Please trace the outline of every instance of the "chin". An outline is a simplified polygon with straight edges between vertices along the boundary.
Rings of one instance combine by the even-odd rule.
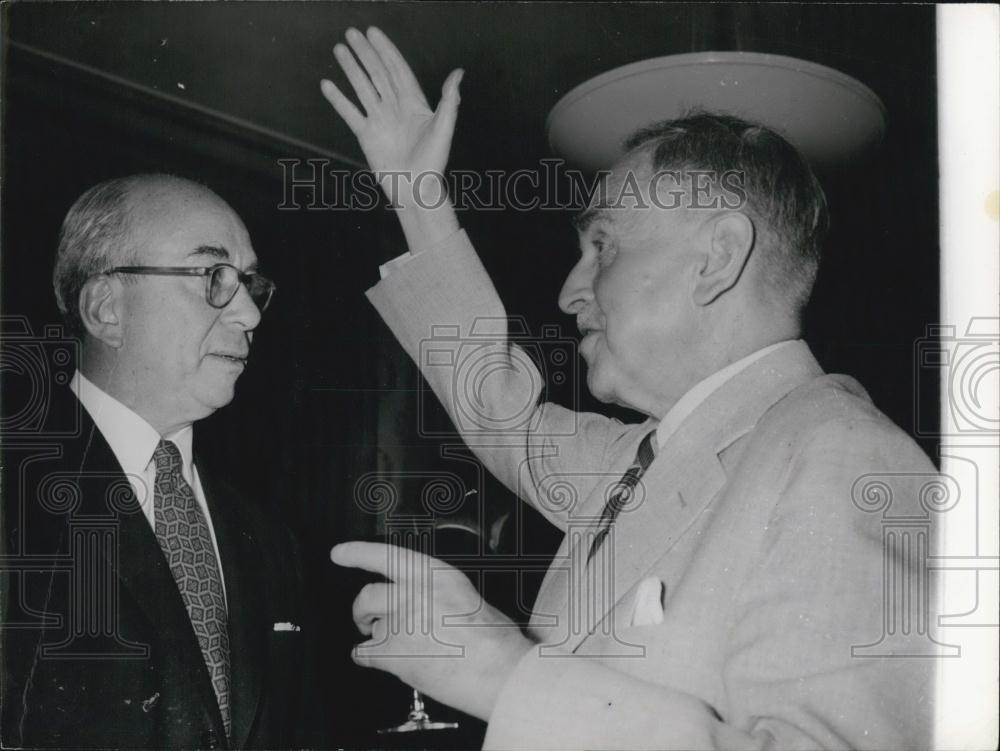
[[[624,398],[620,379],[616,385],[614,377],[606,373],[602,374],[600,368],[589,368],[587,374],[587,387],[592,396],[603,403],[646,414],[646,412]]]
[[[232,402],[235,397],[235,383],[233,386],[227,389],[221,390],[215,395],[216,399],[215,400],[216,409],[226,406]]]
[[[603,403],[614,404],[619,404],[615,391],[606,380],[601,378],[599,373],[593,368],[589,368],[587,375],[587,387],[592,396]]]
[[[203,392],[201,396],[200,402],[208,408],[214,411],[226,406],[233,401],[235,394],[235,382],[231,382],[226,384],[215,384]]]

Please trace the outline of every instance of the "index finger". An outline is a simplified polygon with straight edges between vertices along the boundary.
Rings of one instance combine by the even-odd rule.
[[[409,549],[382,543],[353,541],[336,545],[331,549],[330,558],[335,564],[347,567],[357,568],[382,575],[391,580],[390,571],[398,578],[399,572],[413,570],[413,566],[422,564],[427,556]]]

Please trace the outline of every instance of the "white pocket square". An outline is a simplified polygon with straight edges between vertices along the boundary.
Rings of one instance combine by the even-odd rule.
[[[290,622],[279,622],[273,624],[273,629],[275,632],[282,631],[286,631],[297,632],[301,630],[299,626],[294,624]]]
[[[636,591],[634,608],[630,625],[635,627],[662,624],[664,619],[663,606],[664,584],[658,577],[648,577],[640,582]]]

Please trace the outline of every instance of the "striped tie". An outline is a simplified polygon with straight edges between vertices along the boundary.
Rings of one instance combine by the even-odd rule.
[[[196,500],[192,489],[182,476],[182,459],[178,447],[170,441],[161,440],[152,456],[156,466],[154,498],[155,534],[182,596],[212,682],[227,734],[231,731],[229,699],[230,684],[229,641],[227,626],[227,614],[220,569],[207,522]]]
[[[619,481],[614,493],[604,506],[595,535],[590,547],[587,558],[588,564],[603,543],[620,511],[631,498],[633,490],[655,457],[654,441],[656,434],[655,428],[644,437],[638,448],[636,457]]]

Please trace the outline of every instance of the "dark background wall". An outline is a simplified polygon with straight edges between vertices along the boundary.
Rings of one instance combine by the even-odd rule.
[[[326,563],[329,546],[342,539],[379,536],[386,518],[355,503],[359,480],[376,471],[391,479],[405,508],[413,508],[433,473],[454,475],[488,504],[487,523],[510,511],[528,534],[524,549],[544,559],[557,538],[471,462],[442,456],[441,446],[454,440],[424,438],[420,427],[447,430],[447,420],[431,400],[422,414],[419,376],[362,296],[377,277],[376,266],[403,250],[402,239],[390,211],[278,210],[285,186],[278,159],[322,158],[350,170],[363,160],[352,137],[318,94],[323,75],[344,84],[330,51],[348,26],[378,24],[398,43],[433,101],[448,69],[467,69],[451,167],[476,170],[530,168],[547,156],[544,116],[563,93],[597,73],[651,56],[711,49],[742,49],[798,56],[835,67],[867,83],[889,110],[887,140],[869,160],[824,174],[835,223],[808,323],[808,341],[826,369],[857,376],[889,417],[912,432],[916,403],[926,424],[937,424],[936,383],[933,377],[915,394],[912,345],[938,317],[938,254],[934,14],[933,6],[524,4],[228,4],[64,3],[4,5],[1,312],[27,318],[36,330],[58,320],[49,280],[60,221],[75,197],[99,180],[135,172],[166,171],[208,183],[244,218],[263,266],[278,284],[278,295],[257,332],[251,365],[241,379],[236,401],[198,428],[211,452],[241,485],[283,508],[316,574],[316,600],[330,630],[327,680],[316,692],[332,705],[340,687],[363,680],[352,700],[375,709],[330,710],[331,732],[403,719],[406,691],[391,680],[353,671],[343,660],[351,639],[343,620],[353,582]],[[533,330],[555,322],[570,336],[574,325],[556,309],[556,293],[577,252],[568,212],[464,212],[462,218],[511,313],[525,316]],[[585,393],[580,372],[549,393],[554,400],[604,410]],[[516,610],[514,591],[495,585],[494,595]],[[538,578],[527,578],[521,598],[528,603]],[[923,447],[936,459],[936,444],[921,437]],[[17,374],[4,372],[6,393]]]

